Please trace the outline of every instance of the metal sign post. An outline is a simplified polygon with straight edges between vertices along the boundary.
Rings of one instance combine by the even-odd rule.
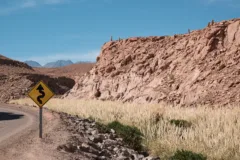
[[[43,128],[43,108],[44,104],[54,96],[54,94],[45,83],[42,82],[44,81],[40,81],[29,93],[30,94],[28,94],[31,99],[39,106],[39,138],[42,138]]]
[[[42,128],[43,130],[42,123],[42,114],[43,110],[41,106],[39,109],[39,138],[42,138]]]

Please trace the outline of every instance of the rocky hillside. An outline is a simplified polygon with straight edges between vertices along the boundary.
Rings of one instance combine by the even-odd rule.
[[[65,97],[88,98],[95,98],[105,100],[115,100],[141,102],[166,102],[185,105],[196,104],[217,104],[240,103],[240,68],[239,64],[240,60],[240,18],[227,21],[223,21],[218,23],[210,22],[205,29],[193,31],[187,34],[170,36],[154,37],[138,37],[115,41],[107,42],[102,48],[100,55],[97,59],[97,62],[93,69],[79,80],[71,91],[65,95]]]
[[[23,69],[28,69],[32,70],[32,68],[26,64],[22,62],[16,61],[8,58],[0,54],[0,65],[9,66],[16,67],[25,68]]]
[[[1,55],[0,56],[0,102],[6,102],[10,100],[27,96],[27,95],[30,90],[38,81],[43,80],[53,91],[56,95],[62,95],[68,91],[74,86],[75,82],[74,80],[69,78],[63,77],[56,77],[48,76],[42,73],[42,74],[35,70],[31,67],[24,63],[7,58]]]

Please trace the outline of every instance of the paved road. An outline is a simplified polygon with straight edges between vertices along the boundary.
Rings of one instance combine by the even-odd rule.
[[[14,107],[10,107],[10,105],[2,104],[0,104],[0,146],[4,143],[9,141],[10,140],[12,136],[20,134],[22,131],[34,124],[35,119],[34,115],[31,114]]]

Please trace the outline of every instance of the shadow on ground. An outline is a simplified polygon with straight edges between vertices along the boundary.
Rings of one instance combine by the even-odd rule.
[[[13,120],[17,119],[21,119],[24,115],[20,114],[16,114],[7,112],[0,112],[0,121]]]

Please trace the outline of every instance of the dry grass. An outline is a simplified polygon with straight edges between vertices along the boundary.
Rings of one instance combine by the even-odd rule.
[[[139,128],[145,136],[146,139],[144,143],[150,150],[154,154],[159,155],[162,159],[166,159],[174,153],[178,149],[183,149],[207,155],[208,159],[213,160],[240,160],[240,109],[238,106],[234,107],[213,107],[201,106],[193,108],[184,108],[160,105],[154,105],[148,104],[144,105],[134,104],[123,104],[119,102],[110,102],[75,100],[52,99],[46,104],[47,108],[54,110],[81,116],[86,118],[91,117],[103,122],[110,122],[116,119],[123,123],[133,125]],[[188,128],[184,128],[178,127],[169,123],[170,119],[182,119],[192,123],[192,126]],[[11,103],[24,104],[34,104],[30,99],[13,100]]]

